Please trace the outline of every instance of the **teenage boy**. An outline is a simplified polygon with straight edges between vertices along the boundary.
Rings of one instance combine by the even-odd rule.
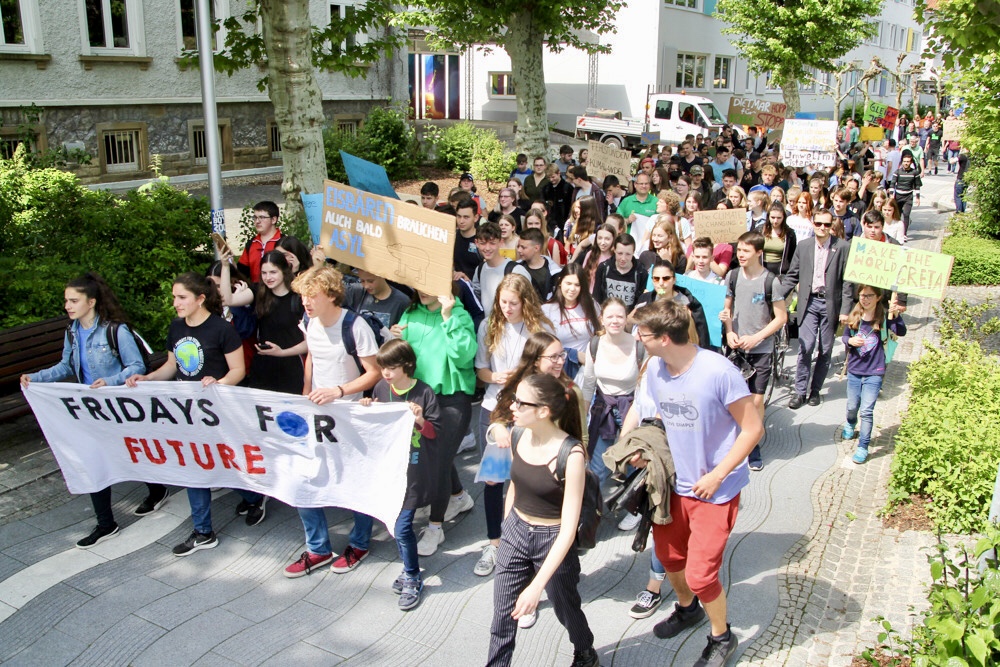
[[[473,274],[472,282],[474,293],[481,303],[486,317],[490,315],[498,287],[504,276],[510,273],[517,273],[530,280],[531,276],[526,269],[499,253],[499,247],[501,232],[498,223],[488,222],[479,228],[476,234],[476,245],[483,262]]]
[[[249,241],[238,262],[244,273],[249,275],[252,282],[260,282],[260,268],[263,255],[275,249],[281,237],[281,232],[277,227],[279,215],[278,205],[271,201],[261,201],[253,206],[253,219],[257,234]]]
[[[727,284],[727,293],[723,309],[719,316],[725,327],[727,347],[741,352],[755,372],[746,380],[755,407],[763,424],[765,406],[764,395],[770,378],[774,346],[773,336],[787,323],[787,314],[779,279],[763,266],[764,235],[751,231],[740,236],[737,245],[739,268],[731,272]],[[759,441],[749,455],[749,468],[757,472],[764,468]]]
[[[304,331],[309,350],[306,357],[303,394],[315,403],[322,405],[337,401],[356,401],[379,381],[381,374],[375,358],[378,351],[373,331],[364,318],[356,317],[352,325],[357,357],[364,372],[359,371],[358,365],[346,349],[342,335],[347,310],[342,307],[344,291],[341,274],[330,266],[313,267],[296,277],[291,288],[301,295],[304,309],[310,319]],[[356,511],[348,546],[340,556],[334,561],[326,516],[323,508],[297,508],[305,531],[306,549],[297,560],[285,568],[284,575],[289,578],[301,577],[332,561],[331,570],[336,573],[344,573],[353,569],[368,555],[373,522],[371,517]],[[350,443],[340,443],[341,446],[350,447]]]
[[[744,163],[744,169],[740,184],[743,188],[745,192],[749,192],[752,188],[762,182],[762,155],[758,152],[751,152],[747,157]]]
[[[717,183],[713,185],[714,191],[710,199],[709,209],[715,209],[719,203],[728,197],[728,193],[730,189],[737,184],[738,178],[737,172],[731,169],[727,169],[722,172],[721,183]]]
[[[671,614],[653,628],[657,638],[670,638],[702,622],[707,613],[711,626],[709,639],[695,667],[722,667],[734,654],[739,642],[728,624],[726,596],[719,578],[725,547],[737,517],[741,491],[750,481],[745,459],[763,434],[763,425],[740,372],[725,357],[690,343],[688,308],[671,300],[658,300],[636,310],[637,335],[650,356],[642,389],[622,425],[622,436],[638,426],[642,419],[657,418],[662,421],[676,472],[676,484],[670,499],[671,524],[653,526],[655,552],[678,599]],[[640,468],[647,464],[640,453],[630,463]]]
[[[704,167],[700,165],[695,165],[691,167],[689,174],[691,181],[690,189],[697,193],[701,207],[706,208],[709,204],[712,193],[712,185],[704,177],[705,174]]]
[[[447,205],[446,203],[442,203],[438,200],[440,192],[439,187],[435,182],[425,182],[420,189],[421,201],[422,207],[435,211],[442,212]]]
[[[453,255],[454,269],[454,280],[460,279],[471,280],[470,276],[474,275],[482,261],[476,242],[477,205],[470,198],[464,197],[458,200],[455,206],[456,210],[456,226],[457,232]]]
[[[635,260],[636,242],[630,234],[621,234],[616,237],[614,244],[614,256],[599,265],[595,275],[594,298],[599,305],[612,296],[620,298],[626,304],[626,312],[630,312],[646,288],[649,274],[644,267]]]
[[[610,174],[605,177],[602,188],[606,196],[606,200],[605,223],[607,220],[607,216],[616,213],[618,208],[626,193],[617,176]]]
[[[760,170],[760,182],[751,188],[750,192],[762,190],[770,194],[771,191],[775,186],[777,175],[777,169],[775,165],[771,164],[765,164]]]
[[[742,170],[743,170],[742,164],[735,157],[731,156],[730,150],[728,146],[724,144],[717,147],[715,157],[710,165],[715,173],[721,173],[732,168],[736,173],[736,177],[737,183],[740,179]]]
[[[843,186],[836,189],[831,195],[831,200],[833,207],[833,214],[836,219],[840,220],[843,225],[845,234],[845,239],[849,242],[855,236],[861,236],[863,232],[860,221],[853,211],[848,207],[853,199],[851,191],[846,187]]]
[[[577,161],[573,159],[574,149],[568,145],[562,145],[559,150],[559,158],[556,163],[558,169],[561,177],[565,177],[568,168],[577,165]]]
[[[540,229],[533,228],[524,230],[517,243],[518,264],[527,270],[532,284],[542,303],[546,303],[551,298],[555,283],[555,276],[562,270],[560,266],[542,251],[545,243],[545,239]]]
[[[692,252],[690,260],[692,268],[686,275],[691,278],[712,284],[723,285],[723,278],[713,271],[713,252],[714,246],[712,240],[708,237],[700,237],[695,239],[692,245]]]
[[[376,317],[386,329],[397,323],[412,300],[399,290],[393,287],[382,277],[361,269],[356,269],[355,273],[359,280],[358,284],[347,285],[345,290],[344,305],[349,309],[359,313],[370,313]]]
[[[532,169],[528,167],[528,160],[527,155],[523,153],[519,153],[516,157],[516,167],[510,175],[510,178],[516,178],[523,184],[526,178],[533,173]]]
[[[826,209],[821,209],[813,215],[814,240],[797,244],[788,272],[781,281],[782,296],[786,297],[797,284],[798,288],[797,324],[800,342],[795,381],[795,392],[789,402],[789,407],[795,411],[808,401],[810,406],[819,406],[821,398],[819,394],[829,370],[835,332],[838,322],[844,323],[853,306],[853,284],[843,280],[850,247],[848,243],[832,235],[833,213]],[[814,364],[813,351],[817,353]]]
[[[588,195],[594,197],[597,206],[600,223],[604,222],[606,215],[607,202],[605,193],[598,185],[591,180],[585,167],[579,166],[568,167],[566,178],[569,183],[574,186],[573,197],[574,201]]]

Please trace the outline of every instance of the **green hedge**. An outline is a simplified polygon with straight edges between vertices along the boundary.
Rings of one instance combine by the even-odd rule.
[[[950,283],[954,285],[1000,285],[1000,240],[955,234],[945,239],[942,246],[942,251],[955,257]]]
[[[349,182],[340,155],[341,150],[384,167],[390,180],[402,180],[416,177],[421,155],[414,127],[409,121],[407,109],[398,107],[374,107],[356,132],[344,132],[332,126],[324,130],[324,148],[329,178],[345,184]]]
[[[168,324],[174,316],[170,296],[171,281],[177,274],[191,270],[203,271],[212,257],[203,251],[211,230],[208,202],[162,183],[118,197],[106,191],[94,191],[82,186],[74,175],[55,169],[34,169],[20,156],[0,163],[0,239],[3,245],[0,267],[5,282],[0,294],[0,327],[4,328],[62,315],[64,283],[88,270],[101,274],[115,291],[138,330],[156,347],[163,347]]]

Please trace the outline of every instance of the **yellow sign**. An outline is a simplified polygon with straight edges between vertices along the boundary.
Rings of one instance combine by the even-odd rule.
[[[860,132],[859,137],[861,141],[882,141],[885,137],[885,130],[881,127],[871,127],[865,126],[859,128]]]
[[[454,218],[407,202],[376,195],[332,181],[325,181],[320,244],[327,256],[333,259],[434,295],[451,294],[453,273],[453,252],[456,230]]]
[[[886,242],[874,241],[855,236],[852,240],[844,278],[845,281],[879,287],[898,292],[943,300],[955,257],[949,255],[904,247]]]
[[[631,152],[627,150],[615,149],[598,141],[590,140],[587,166],[588,176],[601,183],[607,175],[615,175],[623,186],[627,184],[631,177]]]
[[[708,236],[715,244],[736,242],[741,235],[747,231],[747,213],[745,208],[735,209],[696,211],[694,216],[695,237]]]

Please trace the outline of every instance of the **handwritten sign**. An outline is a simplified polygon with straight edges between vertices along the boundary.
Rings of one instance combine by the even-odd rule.
[[[741,235],[747,231],[747,216],[745,208],[735,209],[714,210],[706,211],[695,211],[694,216],[695,237],[709,236],[715,244],[736,242]]]
[[[864,123],[869,124],[874,124],[886,129],[890,129],[894,127],[898,117],[899,109],[880,103],[869,100],[864,110],[863,119]]]
[[[770,130],[780,129],[785,125],[786,104],[752,98],[733,96],[730,100],[728,119],[731,124],[746,125],[751,125]]]
[[[626,184],[631,177],[631,152],[627,150],[616,149],[598,141],[590,140],[587,170],[589,176],[600,182],[608,175],[614,175],[618,178],[620,183]]]
[[[943,127],[943,135],[942,140],[943,142],[956,141],[960,141],[960,135],[963,130],[966,121],[957,119],[953,120],[945,119]]]
[[[688,289],[691,293],[702,305],[710,334],[710,342],[713,347],[722,347],[722,324],[718,316],[724,307],[726,292],[726,286],[700,280],[684,275],[677,275],[675,279],[675,285]],[[704,342],[700,343],[704,347]]]
[[[370,193],[332,181],[325,181],[320,245],[328,257],[431,294],[450,294],[453,274],[451,261],[456,233],[454,218],[419,206]]]
[[[944,254],[904,247],[888,243],[853,237],[843,280],[860,284],[864,284],[904,293],[943,300],[955,257]]]
[[[781,161],[785,166],[806,167],[813,165],[827,166],[833,164],[836,158],[836,137],[837,127],[834,121],[795,119],[787,119],[784,125],[781,146]]]

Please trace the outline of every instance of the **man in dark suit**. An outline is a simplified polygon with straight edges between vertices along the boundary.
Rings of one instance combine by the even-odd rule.
[[[790,409],[799,409],[806,401],[813,406],[820,405],[819,393],[829,371],[837,323],[845,322],[853,304],[853,284],[843,282],[850,244],[831,235],[834,216],[828,209],[820,209],[813,215],[814,241],[801,243],[796,247],[788,273],[782,278],[781,286],[785,296],[798,284],[798,302],[797,315],[799,346],[794,394],[789,403]],[[817,352],[813,369],[813,350]]]

